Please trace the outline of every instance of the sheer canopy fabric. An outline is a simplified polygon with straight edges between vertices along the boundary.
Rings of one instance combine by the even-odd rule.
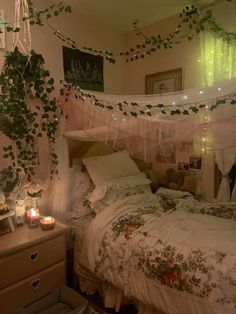
[[[92,97],[81,96],[80,92],[71,89],[66,96],[62,96],[59,101],[68,118],[65,123],[64,134],[71,137],[91,141],[101,141],[106,143],[116,150],[125,149],[134,157],[147,161],[151,161],[155,160],[157,152],[167,153],[174,144],[179,144],[184,141],[194,142],[194,146],[198,153],[202,151],[217,150],[236,146],[236,137],[234,136],[236,129],[236,107],[231,104],[234,97],[236,98],[235,89],[236,78],[231,80],[222,82],[210,88],[189,90],[179,93],[164,95],[132,96],[108,95],[91,92],[91,95],[95,95],[100,104],[114,107],[110,110],[95,105]],[[179,108],[182,110],[188,109],[190,115],[172,115],[168,113]],[[167,114],[161,114],[162,108],[147,109],[147,104],[157,105],[162,103]],[[224,99],[224,104],[219,106],[215,110],[211,110],[212,105],[216,103],[218,99]],[[124,109],[128,114],[126,117],[119,109],[118,103],[126,101]],[[198,107],[200,103],[202,108],[197,113],[193,113],[189,108]],[[151,116],[139,114],[140,110],[144,111],[150,111]],[[137,113],[137,117],[129,116],[130,111]],[[136,103],[135,107],[132,103]],[[204,144],[202,141],[204,137]]]

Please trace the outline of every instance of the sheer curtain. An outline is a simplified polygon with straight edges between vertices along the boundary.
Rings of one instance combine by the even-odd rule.
[[[216,151],[215,154],[215,159],[219,169],[222,175],[222,179],[220,185],[217,196],[217,201],[220,202],[226,202],[230,201],[230,186],[229,177],[228,175],[235,161],[236,157],[236,148],[229,148],[220,151]]]
[[[229,79],[236,76],[236,41],[233,39],[230,45],[224,40],[208,32],[203,32],[201,36],[201,47],[202,45],[201,54],[202,70],[204,74],[205,85],[210,86],[216,82],[221,81],[219,80]],[[212,7],[213,16],[227,32],[236,32],[236,21],[235,17],[236,7],[236,0],[229,3],[225,1]]]

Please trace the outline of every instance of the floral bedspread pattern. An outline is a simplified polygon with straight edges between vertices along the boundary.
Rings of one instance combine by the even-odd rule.
[[[172,199],[159,195],[147,195],[145,200],[137,195],[128,197],[125,201],[121,200],[110,206],[96,217],[90,225],[96,230],[96,247],[89,257],[90,266],[97,277],[113,283],[118,287],[122,287],[127,295],[133,293],[129,289],[132,285],[132,279],[141,274],[157,283],[191,294],[197,297],[207,299],[210,303],[222,304],[234,313],[236,306],[236,233],[235,211],[236,206],[210,206],[202,205],[192,198]],[[95,241],[91,230],[87,240]],[[223,219],[218,217],[228,218]]]

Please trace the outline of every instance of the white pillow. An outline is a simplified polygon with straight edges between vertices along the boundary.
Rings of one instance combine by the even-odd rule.
[[[135,163],[126,151],[117,152],[107,155],[90,157],[82,159],[83,162],[96,187],[98,187],[113,179],[128,176],[134,175],[140,173],[140,171]]]
[[[190,193],[186,191],[175,190],[161,187],[156,191],[155,195],[162,195],[167,197],[168,198],[173,199],[177,199],[187,197],[192,197],[194,196]]]

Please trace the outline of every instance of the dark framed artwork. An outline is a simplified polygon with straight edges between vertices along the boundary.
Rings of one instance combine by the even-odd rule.
[[[170,93],[176,91],[182,90],[182,68],[178,68],[172,70],[161,72],[150,74],[145,76],[145,90],[146,94],[159,94]]]
[[[65,81],[69,83],[73,83],[83,89],[87,90],[104,91],[103,68],[103,57],[83,52],[77,49],[68,48],[63,46],[63,55],[64,75]]]
[[[196,170],[201,170],[202,164],[202,158],[199,156],[200,157],[196,156],[198,157],[192,156],[190,156],[189,159],[189,169]]]

